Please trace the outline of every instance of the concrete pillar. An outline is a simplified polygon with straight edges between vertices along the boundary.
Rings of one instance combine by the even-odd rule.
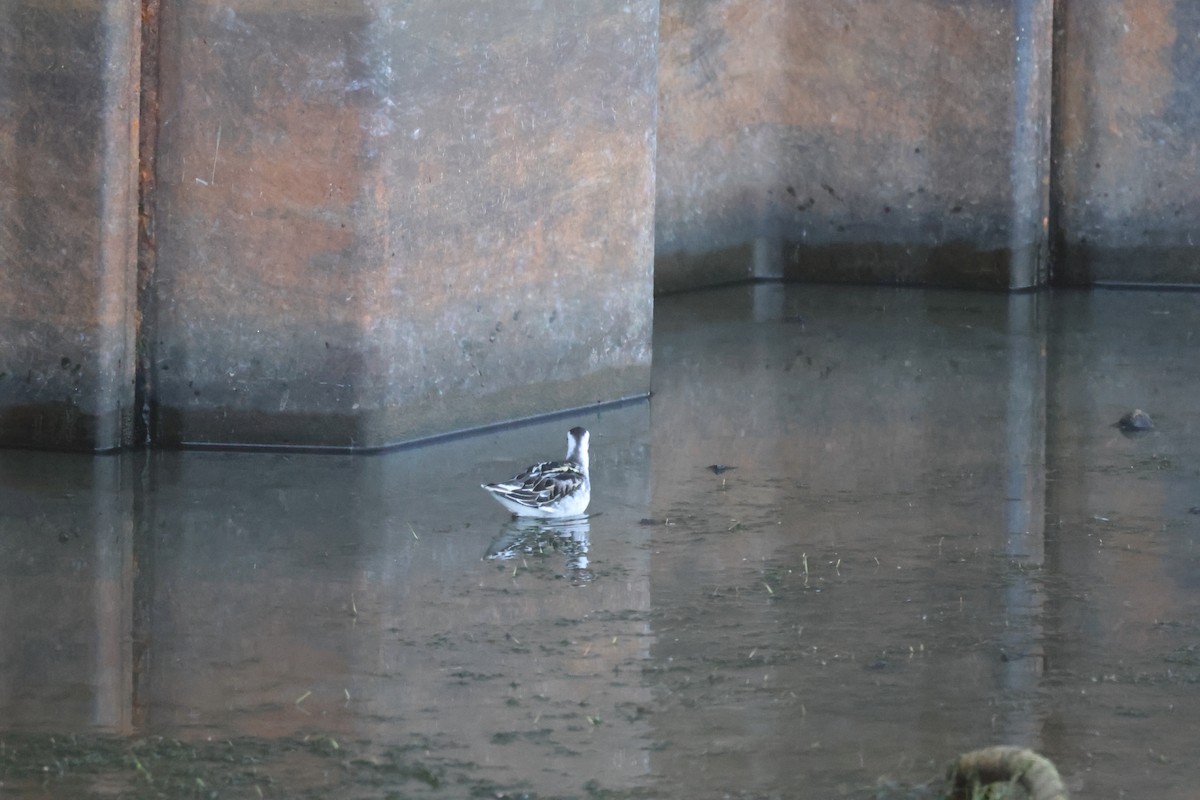
[[[1200,283],[1200,79],[1200,5],[1178,0],[1100,0],[1088,3],[1059,0],[1057,12],[1055,106],[1055,249],[1057,277],[1066,283]]]
[[[864,3],[805,0],[663,0],[660,52],[660,124],[657,201],[656,284],[660,291],[750,277],[782,277],[811,280],[918,283],[1012,289],[1038,285],[1046,281],[1052,4],[1050,0]]]
[[[10,0],[0,4],[0,445],[108,451],[129,443],[134,401],[134,336],[137,99],[140,8],[136,0]]]
[[[652,287],[657,1],[481,4],[467,0],[390,1],[256,0],[234,4],[204,0],[162,0],[154,272],[145,312],[154,322],[147,353],[154,440],[169,445],[299,445],[334,448],[374,448],[561,409],[645,394],[649,387]]]

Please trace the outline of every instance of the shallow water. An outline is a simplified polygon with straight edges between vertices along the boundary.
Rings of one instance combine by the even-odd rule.
[[[21,452],[0,452],[0,796],[441,797],[933,797],[953,756],[987,743],[1022,743],[1054,759],[1075,797],[1197,797],[1200,702],[1200,295],[1180,293],[1076,292],[1012,296],[918,290],[761,285],[662,298],[656,309],[654,395],[651,401],[377,456],[155,453],[100,458]],[[593,503],[588,521],[566,526],[518,526],[477,486],[561,451],[572,424],[592,430]],[[1155,430],[1127,435],[1112,424],[1134,406],[1154,416]]]

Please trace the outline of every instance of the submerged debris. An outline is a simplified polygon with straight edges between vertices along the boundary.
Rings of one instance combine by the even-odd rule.
[[[1135,409],[1126,413],[1118,420],[1117,425],[1122,431],[1143,431],[1152,429],[1154,425],[1150,415],[1141,409]]]
[[[707,469],[717,475],[724,473],[724,472],[737,469],[735,466],[725,465],[717,463],[708,466]]]
[[[990,793],[985,787],[994,784],[1005,784],[1019,786],[1030,800],[1068,800],[1067,791],[1053,763],[1044,757],[1028,749],[1012,746],[994,746],[969,752],[961,756],[950,765],[947,776],[950,785],[949,800],[971,800],[978,797],[1007,796]]]

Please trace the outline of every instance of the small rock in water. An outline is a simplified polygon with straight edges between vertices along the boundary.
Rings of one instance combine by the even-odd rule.
[[[715,474],[719,475],[727,471],[737,469],[736,467],[727,465],[717,464],[713,464],[706,467]]]
[[[1153,422],[1149,414],[1140,409],[1135,409],[1132,411],[1128,412],[1121,417],[1117,424],[1120,429],[1124,431],[1143,431],[1152,429],[1154,427]]]

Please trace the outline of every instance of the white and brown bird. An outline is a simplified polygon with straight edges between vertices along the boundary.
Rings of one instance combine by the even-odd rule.
[[[508,481],[480,485],[515,516],[546,518],[562,518],[582,515],[590,502],[589,451],[589,432],[581,427],[574,427],[568,433],[568,446],[565,460],[542,462],[531,466]]]

